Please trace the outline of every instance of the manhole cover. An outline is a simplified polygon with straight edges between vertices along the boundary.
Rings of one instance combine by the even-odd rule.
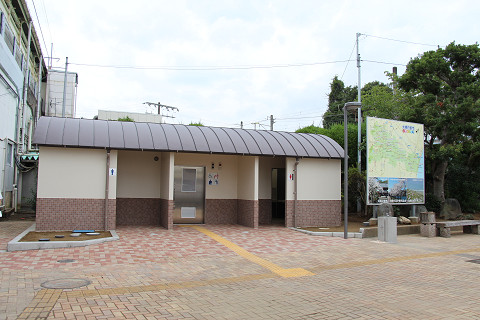
[[[480,259],[476,259],[474,260],[468,260],[465,262],[477,263],[475,264],[480,264]]]
[[[89,285],[91,281],[84,279],[79,279],[71,278],[69,279],[59,279],[55,280],[47,281],[41,284],[42,287],[49,289],[72,289],[81,287]]]
[[[77,261],[73,259],[60,259],[62,260],[58,260],[57,262],[62,263],[71,263]]]

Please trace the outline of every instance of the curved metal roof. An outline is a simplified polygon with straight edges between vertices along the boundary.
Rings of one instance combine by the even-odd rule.
[[[48,117],[41,117],[38,122],[33,139],[34,144],[45,146],[52,146],[141,150],[230,154],[254,155],[263,156],[279,156],[321,158],[343,158],[343,148],[331,138],[322,135],[298,133],[213,127],[150,123],[128,122]]]

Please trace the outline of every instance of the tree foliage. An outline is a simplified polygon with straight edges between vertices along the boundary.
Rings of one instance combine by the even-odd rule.
[[[445,198],[445,178],[449,163],[462,156],[465,152],[465,145],[471,145],[471,150],[478,150],[480,131],[480,76],[479,72],[480,60],[480,49],[478,44],[470,45],[458,45],[452,42],[445,49],[440,48],[435,51],[429,51],[413,59],[408,63],[406,71],[398,80],[399,86],[406,91],[415,94],[415,101],[412,105],[413,109],[407,120],[424,123],[426,136],[426,157],[430,165],[433,183],[433,194],[443,202]],[[467,158],[474,156],[473,152]]]
[[[128,116],[124,116],[126,117],[121,117],[117,119],[117,121],[130,122],[134,122],[134,120]]]

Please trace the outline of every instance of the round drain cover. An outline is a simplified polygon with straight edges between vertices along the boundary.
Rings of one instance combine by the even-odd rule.
[[[68,278],[70,279],[59,279],[55,280],[47,281],[41,284],[42,287],[49,289],[72,289],[81,287],[89,285],[91,281],[84,279]]]
[[[80,233],[71,233],[70,236],[73,237],[78,237],[82,234]]]
[[[96,235],[100,235],[100,233],[98,232],[89,232],[85,234],[88,235],[93,235],[91,236]]]

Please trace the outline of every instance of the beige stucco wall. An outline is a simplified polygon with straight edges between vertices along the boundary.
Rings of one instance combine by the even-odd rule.
[[[258,190],[259,168],[259,157],[249,156],[242,156],[238,158],[238,167],[237,165],[238,173],[238,191],[237,193],[238,199],[251,200],[258,200]]]
[[[174,167],[175,153],[166,152],[161,154],[161,165],[160,188],[160,198],[168,200],[173,200],[173,194],[174,172]]]
[[[105,199],[106,172],[106,150],[99,149],[62,148],[50,147],[40,147],[40,152],[38,176],[38,185],[37,198],[68,198]]]
[[[337,159],[310,159],[300,159],[298,166],[298,200],[341,200],[341,160]],[[294,180],[289,180],[289,175],[294,173],[295,158],[288,158],[286,167],[287,185],[286,196],[287,200],[294,200]]]
[[[192,166],[205,167],[206,185],[205,189],[206,199],[237,199],[237,166],[238,156],[226,155],[201,154],[183,153],[175,153],[175,165],[184,166]],[[214,174],[218,174],[218,185],[209,185],[208,180],[209,174]],[[212,169],[212,162],[214,167]]]
[[[122,150],[118,151],[117,192],[117,198],[160,198],[160,187],[162,154],[158,152],[127,151]],[[158,161],[154,161],[154,157],[158,157]]]
[[[271,185],[272,179],[272,168],[285,168],[285,158],[277,157],[259,157],[259,192],[258,199],[270,199],[272,191]]]

